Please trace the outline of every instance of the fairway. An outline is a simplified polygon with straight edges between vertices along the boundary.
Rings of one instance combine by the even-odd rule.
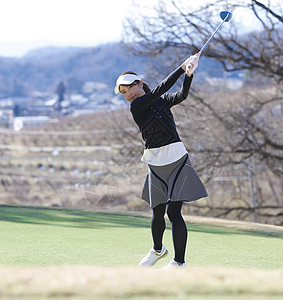
[[[164,271],[160,269],[172,259],[173,251],[170,226],[168,222],[164,242],[169,251],[169,255],[152,269],[136,267],[139,261],[151,247],[150,218],[135,215],[104,212],[92,212],[79,210],[24,207],[0,206],[0,299],[43,300],[121,299],[142,300],[201,299],[230,300],[238,299],[257,300],[282,299],[283,291],[282,281],[283,273],[283,244],[282,231],[280,227],[273,233],[267,234],[263,231],[251,232],[246,227],[244,231],[221,226],[215,222],[215,226],[207,222],[188,222],[189,240],[186,259],[189,268],[181,270]]]
[[[119,266],[136,266],[140,260],[152,246],[149,218],[125,214],[98,212],[93,212],[78,210],[4,206],[0,206],[0,230],[1,234],[0,245],[0,266],[48,266],[85,265],[114,267]],[[265,234],[255,233],[217,226],[198,224],[187,224],[189,235],[186,257],[187,265],[194,267],[216,267],[270,269],[283,268],[283,238],[279,236],[269,236]],[[167,264],[173,257],[173,249],[170,225],[168,222],[164,238],[164,243],[169,251],[169,255],[162,261],[158,262],[157,268]]]

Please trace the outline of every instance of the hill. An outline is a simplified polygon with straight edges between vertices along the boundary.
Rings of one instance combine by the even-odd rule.
[[[0,98],[13,97],[25,97],[31,95],[35,90],[44,93],[54,93],[57,85],[61,80],[68,86],[68,93],[80,93],[85,82],[92,81],[106,84],[112,90],[118,75],[127,70],[133,70],[140,74],[150,74],[156,72],[160,72],[157,67],[152,64],[153,58],[141,56],[133,53],[122,43],[110,43],[92,47],[85,48],[75,47],[49,47],[41,48],[28,52],[25,56],[18,58],[8,58],[0,57]],[[223,76],[224,71],[221,64],[212,59],[203,57],[199,69],[199,74],[204,74],[201,76],[219,77]],[[162,60],[162,56],[156,60]],[[161,78],[167,74],[162,74]]]
[[[103,45],[91,48],[78,48],[74,47],[68,48],[48,47],[31,51],[26,56],[19,58],[0,58],[0,97],[20,97],[27,96],[34,91],[54,93],[57,83],[63,81],[68,87],[70,92],[79,93],[84,83],[88,81],[92,81],[104,83],[112,88],[118,75],[127,69],[136,69],[142,74],[145,70],[146,62],[150,59],[142,57],[139,57],[129,53],[123,44],[119,43]]]

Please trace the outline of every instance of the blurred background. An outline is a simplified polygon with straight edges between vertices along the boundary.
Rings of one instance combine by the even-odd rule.
[[[139,198],[148,167],[139,161],[143,152],[143,143],[138,130],[129,112],[128,105],[121,95],[115,95],[113,91],[117,77],[124,71],[131,70],[139,74],[153,88],[189,56],[199,51],[221,21],[219,13],[225,9],[233,13],[232,21],[224,24],[202,54],[188,99],[173,109],[180,136],[189,151],[193,165],[208,190],[209,197],[184,206],[184,213],[189,214],[283,225],[283,132],[283,0],[246,0],[190,1],[180,0],[122,1],[58,0],[12,0],[1,3],[0,32],[0,178],[0,205],[26,205],[115,210],[120,211],[149,211],[148,204]],[[183,83],[180,79],[175,90]]]

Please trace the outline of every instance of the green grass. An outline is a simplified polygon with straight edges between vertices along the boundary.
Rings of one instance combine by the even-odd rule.
[[[78,210],[4,206],[0,206],[0,266],[53,266],[76,265],[105,266],[111,267],[118,266],[135,266],[148,251],[152,245],[149,218],[100,212],[91,212]],[[283,268],[283,238],[256,233],[243,232],[236,230],[199,224],[187,224],[189,235],[186,257],[187,265],[194,267],[218,267],[241,268],[252,268],[269,270]],[[158,263],[157,268],[167,263],[173,257],[173,249],[170,226],[168,223],[164,238],[164,243],[170,252],[166,259]]]
[[[0,205],[0,298],[18,300],[33,299],[40,300],[127,299],[131,300],[182,299],[234,300],[239,299],[256,300],[276,300],[282,298],[283,290],[282,284],[283,268],[283,239],[281,233],[270,232],[268,236],[265,231],[249,232],[244,223],[245,231],[218,225],[199,223],[188,223],[189,235],[187,254],[187,261],[189,268],[167,272],[159,269],[172,258],[173,250],[170,226],[168,223],[164,239],[164,243],[171,253],[153,269],[135,267],[151,246],[150,219],[127,214],[99,212],[91,212],[79,210],[8,206]]]

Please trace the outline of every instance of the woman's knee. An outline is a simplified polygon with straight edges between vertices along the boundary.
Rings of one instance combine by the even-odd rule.
[[[174,202],[170,202],[168,203],[167,212],[168,217],[171,222],[174,222],[174,220],[179,219],[181,216],[182,203],[181,201],[178,201]]]
[[[166,204],[161,204],[157,205],[154,209],[153,207],[153,217],[157,219],[164,218],[165,213],[166,209]]]

